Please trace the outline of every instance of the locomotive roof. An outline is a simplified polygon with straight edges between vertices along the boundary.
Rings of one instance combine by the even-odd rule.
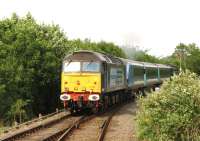
[[[110,55],[103,53],[96,52],[85,50],[78,50],[80,51],[76,51],[71,54],[67,56],[66,56],[64,60],[85,60],[100,61],[108,63],[117,64],[122,64],[123,62],[119,59]]]

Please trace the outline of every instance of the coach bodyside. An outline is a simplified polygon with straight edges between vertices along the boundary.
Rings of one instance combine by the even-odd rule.
[[[170,66],[161,64],[158,64],[159,74],[160,81],[162,82],[168,79],[172,76],[173,76],[174,72],[174,68]]]
[[[124,63],[124,64],[126,67],[126,74],[127,88],[130,89],[137,89],[141,87],[144,87],[144,64],[141,62],[125,59],[121,59]]]
[[[157,65],[152,63],[148,63],[144,62],[145,73],[145,77],[144,82],[145,80],[145,85],[146,87],[150,87],[154,85],[160,84],[159,73],[159,69]]]

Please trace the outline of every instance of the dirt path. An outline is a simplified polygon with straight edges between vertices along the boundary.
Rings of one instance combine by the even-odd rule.
[[[116,113],[112,119],[107,130],[106,136],[105,137],[105,141],[139,141],[136,138],[135,134],[134,134],[136,129],[135,126],[136,105],[136,102],[132,102],[122,107],[119,112]]]

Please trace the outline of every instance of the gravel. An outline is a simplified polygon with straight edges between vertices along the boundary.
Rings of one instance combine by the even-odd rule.
[[[138,141],[135,134],[136,132],[136,126],[135,119],[137,106],[136,108],[136,102],[131,102],[121,108],[113,117],[110,123],[105,136],[105,141]]]

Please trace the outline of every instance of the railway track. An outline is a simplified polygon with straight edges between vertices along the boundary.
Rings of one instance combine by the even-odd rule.
[[[14,133],[8,136],[6,136],[2,138],[0,138],[0,141],[58,141],[73,140],[95,141],[93,140],[99,141],[103,141],[104,137],[106,133],[106,130],[112,117],[114,114],[120,107],[118,106],[119,107],[109,109],[109,110],[103,113],[90,115],[78,116],[73,116],[68,113],[65,114],[65,115],[49,121],[47,122],[42,122],[42,121],[38,124],[37,124],[19,132]]]
[[[84,141],[103,141],[104,137],[106,133],[107,128],[114,114],[118,109],[117,107],[116,109],[115,109],[111,111],[109,110],[108,112],[100,114],[101,115],[93,115],[80,118],[79,120],[70,126],[70,128],[63,133],[57,141],[77,141],[75,140]]]
[[[60,136],[58,135],[62,135],[62,134],[70,125],[71,124],[80,118],[80,116],[73,117],[68,113],[67,113],[64,115],[59,117],[59,115],[54,115],[58,117],[48,121],[44,122],[42,121],[30,127],[24,128],[24,130],[21,129],[19,132],[15,132],[6,136],[6,135],[0,138],[0,141],[15,141],[13,140],[22,141],[28,141],[26,140],[32,141],[49,140],[54,140]]]
[[[103,141],[103,140],[105,133],[113,114],[109,113],[110,114],[104,114],[99,116],[97,115],[83,116],[79,116],[73,117],[75,116],[68,115],[62,119],[56,120],[47,124],[35,127],[25,131],[3,139],[0,139],[2,141],[58,141],[71,140],[71,136],[76,130],[80,130],[81,129],[78,127],[82,126],[86,126],[85,127],[81,127],[82,129],[81,130],[85,130],[86,132],[90,132],[89,129],[84,129],[86,128],[95,127],[96,129],[92,131],[98,132],[98,135],[89,135],[89,139],[90,138],[92,137],[94,139],[99,141]],[[96,125],[91,125],[96,122]],[[85,135],[81,133],[82,134],[79,134],[84,136]],[[86,139],[88,136],[85,136]],[[76,139],[74,140],[78,140],[80,139]]]

